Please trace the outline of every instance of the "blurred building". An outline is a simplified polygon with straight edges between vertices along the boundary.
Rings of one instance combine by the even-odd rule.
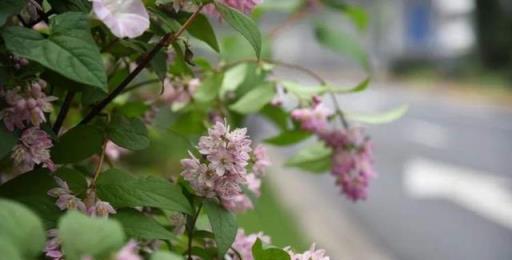
[[[370,0],[366,1],[372,23],[370,31],[370,47],[376,59],[376,65],[386,67],[398,61],[430,61],[452,59],[466,55],[474,49],[476,36],[473,19],[475,7],[475,0]]]

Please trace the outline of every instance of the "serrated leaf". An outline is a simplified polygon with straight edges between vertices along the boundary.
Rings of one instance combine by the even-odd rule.
[[[401,105],[401,106],[394,108],[384,112],[369,114],[356,113],[350,112],[346,112],[346,116],[351,120],[369,124],[382,124],[389,123],[393,121],[397,120],[404,116],[407,112],[410,106],[407,105]]]
[[[38,255],[39,255],[45,244],[45,235],[42,223],[36,215],[24,206],[16,202],[0,199],[0,241],[8,241],[11,246],[17,249],[18,255],[13,251],[9,254],[23,256],[23,259],[32,259]],[[2,256],[5,257],[5,256],[2,251]],[[2,246],[6,246],[5,242]]]
[[[137,118],[128,118],[121,114],[117,113],[114,114],[110,123],[107,129],[108,138],[118,145],[125,148],[136,151],[144,149],[148,147],[150,143],[148,136],[147,130],[144,123],[141,119]]]
[[[291,131],[286,131],[282,132],[276,136],[266,139],[263,141],[266,143],[278,146],[284,146],[298,143],[305,140],[309,138],[312,134],[309,132],[301,130],[289,130]]]
[[[50,35],[46,37],[36,31],[18,26],[5,28],[2,33],[7,49],[17,55],[39,63],[44,66],[68,78],[83,84],[96,87],[106,92],[107,78],[99,51],[91,35],[86,14],[77,12],[69,12],[51,17],[50,28]]]
[[[3,123],[0,123],[0,159],[4,157],[10,153],[15,145],[17,144],[17,139],[16,135],[12,132],[8,131],[4,126]]]
[[[67,259],[80,259],[85,256],[93,256],[99,259],[108,255],[120,248],[124,242],[125,236],[123,232],[122,227],[117,221],[105,218],[92,218],[75,211],[70,211],[60,219],[58,227],[58,232],[60,240],[62,244],[63,253],[65,254]]]
[[[353,40],[353,38],[347,35],[343,32],[329,27],[324,23],[318,22],[315,26],[315,35],[317,40],[324,46],[342,55],[347,55],[359,64],[365,69],[369,69],[368,55],[361,45]]]
[[[266,83],[266,84],[254,87],[254,88],[243,96],[235,103],[229,106],[230,109],[241,114],[246,114],[258,112],[260,110],[267,104],[270,103],[275,95],[275,86],[271,83]]]
[[[0,26],[3,26],[9,17],[18,14],[23,8],[26,4],[27,0],[3,0],[1,1],[0,2]]]
[[[108,201],[114,206],[118,208],[144,206],[162,208],[162,209],[179,211],[189,214],[193,212],[191,205],[183,194],[179,186],[172,184],[168,181],[162,178],[152,177],[141,177],[137,178],[116,169],[111,169],[101,174],[97,183],[97,196],[103,200]]]
[[[204,207],[212,228],[212,232],[214,233],[219,257],[223,257],[226,253],[233,243],[236,236],[237,231],[238,227],[235,216],[231,213],[214,202],[210,201],[204,201]]]
[[[290,256],[287,252],[282,249],[274,247],[264,248],[261,240],[258,238],[252,247],[252,252],[254,259],[255,260],[290,260]]]
[[[332,151],[328,148],[322,143],[317,143],[313,145],[305,148],[303,148],[294,155],[286,162],[286,166],[296,167],[304,170],[316,173],[323,173],[329,170],[331,162],[331,157]]]
[[[54,162],[59,164],[79,162],[101,151],[104,140],[104,136],[103,131],[96,126],[92,125],[88,125],[84,126],[78,126],[70,130],[60,137],[55,143],[51,151],[51,156]]]
[[[262,38],[261,33],[258,26],[252,19],[241,12],[235,9],[215,1],[216,10],[217,9],[227,23],[229,24],[243,36],[251,44],[255,51],[257,57],[260,57],[261,53],[262,45]]]
[[[113,215],[112,218],[119,221],[122,225],[125,232],[128,237],[134,238],[140,240],[155,240],[153,239],[169,240],[175,237],[173,233],[166,229],[151,217],[133,209],[122,209],[117,212],[117,214]]]

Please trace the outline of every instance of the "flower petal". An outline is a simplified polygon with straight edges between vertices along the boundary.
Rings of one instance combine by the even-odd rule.
[[[128,37],[129,38],[134,38],[143,34],[149,27],[150,23],[148,14],[141,0],[92,0],[93,4],[93,10],[98,19],[100,19],[111,31],[114,35],[120,38]]]

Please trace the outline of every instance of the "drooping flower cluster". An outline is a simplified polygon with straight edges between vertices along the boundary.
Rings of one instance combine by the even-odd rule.
[[[264,1],[262,0],[220,0],[219,2],[238,10],[244,13],[248,14],[254,9],[256,5],[260,4]],[[204,11],[205,13],[214,17],[216,17],[220,18],[221,16],[217,10],[216,9],[214,4],[210,4],[205,6]]]
[[[138,245],[136,241],[134,240],[130,240],[127,244],[120,249],[115,256],[115,260],[140,260],[144,259],[138,254]]]
[[[328,128],[328,118],[331,113],[320,101],[319,97],[314,97],[312,108],[302,108],[292,111],[292,118],[299,122],[304,130],[309,131],[317,135],[326,145],[332,149],[331,169],[332,173],[336,178],[336,184],[340,186],[342,191],[350,200],[355,201],[367,198],[368,192],[368,187],[370,179],[376,176],[373,167],[373,154],[371,142],[365,133],[363,128],[358,127],[354,127],[346,129],[336,129],[332,130]]]
[[[107,217],[111,214],[117,213],[115,209],[107,202],[101,200],[97,198],[92,203],[92,205],[87,205],[79,198],[73,194],[68,185],[65,181],[58,177],[54,177],[55,180],[58,186],[48,191],[49,196],[57,198],[56,204],[59,209],[64,210],[74,209],[94,217]]]
[[[291,260],[330,260],[330,257],[325,255],[326,253],[324,249],[316,249],[316,245],[312,244],[309,250],[306,251],[301,254],[295,253],[289,248],[285,248],[286,252],[287,251],[291,258]]]
[[[218,198],[223,204],[228,203],[242,193],[241,186],[246,183],[247,172],[246,168],[249,163],[251,148],[251,141],[246,134],[246,129],[236,129],[231,131],[225,123],[217,122],[213,127],[208,130],[208,135],[201,137],[197,148],[202,157],[202,161],[189,152],[191,158],[183,159],[181,162],[183,169],[182,176],[189,182],[191,186],[198,195],[209,198]]]
[[[32,83],[22,92],[21,88],[19,87],[5,91],[5,100],[8,106],[0,112],[0,116],[3,120],[5,125],[8,130],[12,131],[16,128],[23,129],[31,124],[38,127],[44,122],[46,122],[45,112],[52,112],[52,107],[50,102],[55,100],[58,98],[51,96],[46,96],[43,90],[46,86],[46,82],[41,80]]]
[[[53,145],[51,140],[47,133],[37,127],[32,127],[23,131],[17,145],[13,147],[13,152],[11,156],[18,171],[21,172],[25,172],[33,170],[35,165],[43,164],[42,166],[52,171],[54,171],[56,167],[50,157],[50,149]]]
[[[261,243],[270,244],[271,242],[271,238],[265,235],[261,232],[253,234],[245,234],[245,231],[242,229],[238,229],[235,240],[232,245],[232,249],[229,250],[227,254],[230,258],[228,259],[237,260],[254,260],[252,252],[252,247],[258,238],[263,242]],[[243,258],[239,259],[239,254]],[[236,250],[236,252],[233,251]]]

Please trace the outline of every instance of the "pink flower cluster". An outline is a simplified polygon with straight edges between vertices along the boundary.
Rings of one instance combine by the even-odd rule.
[[[46,119],[44,113],[52,111],[51,101],[54,101],[58,98],[51,96],[46,96],[43,90],[46,86],[46,82],[41,80],[34,82],[22,93],[19,87],[11,90],[7,90],[5,94],[5,100],[8,106],[0,112],[0,116],[3,120],[5,125],[8,130],[12,131],[16,128],[22,129],[29,126],[30,122],[34,126],[39,127]]]
[[[138,250],[139,250],[137,242],[134,240],[130,240],[126,245],[119,250],[115,256],[114,260],[142,260],[143,258],[138,254]]]
[[[263,2],[262,0],[220,0],[219,2],[238,10],[244,13],[249,14],[255,7],[257,5]],[[221,16],[217,10],[216,9],[214,4],[210,4],[205,6],[204,11],[207,14],[212,16],[213,17],[217,17],[221,18]]]
[[[285,248],[286,252],[287,251],[291,258],[291,260],[330,260],[330,257],[325,255],[326,253],[324,249],[316,249],[316,245],[312,244],[309,250],[308,250],[301,254],[295,253],[289,248]]]
[[[199,87],[201,83],[199,79],[195,78],[187,81],[182,81],[176,80],[174,81],[170,78],[165,78],[163,84],[164,88],[164,92],[161,96],[161,100],[166,103],[171,104],[185,104],[189,103],[192,97]]]
[[[232,246],[233,249],[230,249],[227,254],[231,259],[236,260],[254,260],[252,252],[252,247],[258,238],[264,243],[267,244],[271,244],[271,238],[265,235],[261,232],[253,234],[248,234],[246,235],[243,229],[239,229],[236,236],[235,240]],[[239,254],[243,258],[239,259]],[[233,251],[236,250],[236,252]]]
[[[33,170],[35,165],[42,164],[42,166],[51,170],[54,171],[56,167],[50,157],[50,153],[49,149],[53,146],[50,138],[46,132],[36,127],[32,127],[23,131],[18,143],[13,149],[13,152],[11,156],[14,161],[15,165],[20,172],[25,172]]]
[[[246,184],[247,188],[255,197],[259,197],[261,194],[260,190],[261,186],[261,180],[264,176],[266,172],[267,168],[271,164],[264,146],[258,144],[253,152],[253,157],[252,173],[246,174]],[[223,201],[223,206],[227,209],[233,212],[238,213],[242,213],[246,211],[254,208],[253,202],[248,195],[244,193],[240,193],[231,200],[227,201]]]
[[[247,180],[247,172],[246,168],[249,164],[251,148],[251,141],[246,134],[246,129],[236,129],[231,131],[225,123],[217,122],[213,127],[208,130],[208,135],[201,137],[197,148],[202,157],[202,161],[196,158],[193,154],[189,152],[191,158],[183,159],[181,162],[183,169],[182,175],[191,185],[191,186],[198,195],[209,198],[218,198],[222,204],[229,204],[236,199],[238,195],[242,194],[241,185],[245,184]]]
[[[93,205],[87,206],[80,198],[76,197],[70,189],[68,184],[65,181],[58,177],[53,177],[58,185],[58,187],[49,190],[48,193],[49,196],[57,198],[56,204],[59,209],[64,210],[74,209],[82,212],[91,216],[98,217],[107,217],[111,214],[117,213],[115,209],[109,203],[96,198]]]
[[[330,147],[333,151],[331,166],[332,173],[337,179],[337,183],[341,188],[343,193],[351,200],[355,201],[367,198],[369,181],[372,178],[376,176],[373,167],[373,151],[371,143],[369,139],[366,135],[363,128],[336,129],[332,130],[328,128],[328,118],[331,113],[320,101],[318,97],[314,97],[312,108],[302,108],[292,111],[292,118],[300,123],[302,129],[314,133]]]
[[[47,235],[48,239],[46,243],[45,250],[44,248],[45,255],[48,259],[55,260],[60,260],[64,259],[63,254],[60,247],[60,242],[58,238],[57,229],[51,229],[47,231]]]

